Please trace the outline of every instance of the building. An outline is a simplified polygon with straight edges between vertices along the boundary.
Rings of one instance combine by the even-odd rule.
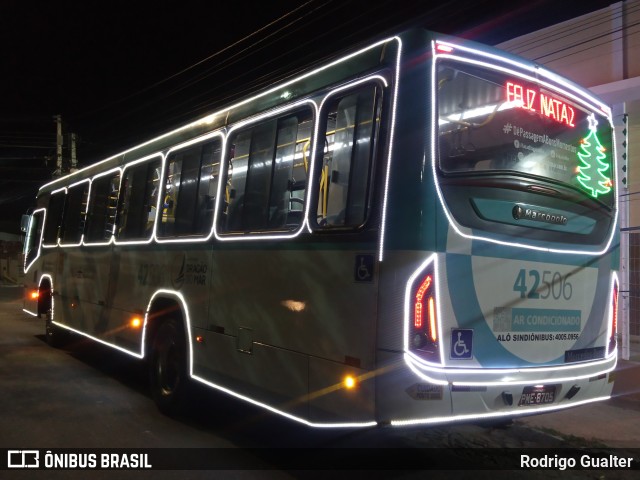
[[[640,339],[640,0],[630,0],[612,3],[609,7],[512,39],[497,46],[502,49],[536,61],[590,89],[611,106],[613,111],[617,145],[621,239],[620,306],[619,330],[621,337],[622,358],[629,358],[629,347],[637,350]]]

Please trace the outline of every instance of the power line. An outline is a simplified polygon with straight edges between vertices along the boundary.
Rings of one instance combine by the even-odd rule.
[[[622,19],[624,14],[628,15],[635,12],[640,9],[640,5],[624,10],[624,6],[616,11],[608,11],[597,14],[592,14],[593,18],[585,23],[581,21],[577,23],[574,27],[568,28],[545,36],[545,40],[541,41],[539,37],[531,38],[526,38],[519,40],[523,43],[514,43],[510,45],[510,50],[521,55],[530,50],[536,48],[549,44],[555,43],[560,40],[568,37],[575,33],[580,33],[587,29],[592,29],[610,23],[614,20]],[[576,18],[568,20],[569,21],[576,20]],[[557,24],[550,27],[557,27]],[[524,48],[529,46],[532,48]]]
[[[77,116],[79,118],[89,115],[130,99],[161,85],[187,72],[192,70],[198,66],[217,57],[227,51],[274,25],[315,1],[316,0],[309,0],[303,4],[262,27],[254,31],[229,45],[226,46],[203,59],[181,70],[138,91],[101,107]]]

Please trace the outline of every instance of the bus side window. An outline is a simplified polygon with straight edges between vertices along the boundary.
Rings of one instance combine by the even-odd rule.
[[[120,195],[117,218],[117,240],[142,240],[150,238],[153,230],[153,224],[160,180],[159,173],[161,166],[161,161],[156,156],[155,160],[144,162],[125,169]]]
[[[24,248],[25,260],[25,265],[29,266],[33,260],[37,258],[40,249],[40,245],[43,223],[44,218],[43,211],[39,211],[32,214],[25,240]]]
[[[65,191],[59,191],[59,192],[52,194],[49,200],[48,205],[45,223],[43,243],[48,246],[53,246],[57,244],[62,232],[62,220],[66,196]]]
[[[120,172],[116,172],[112,174],[94,177],[91,188],[85,230],[85,242],[90,243],[103,243],[110,240],[113,233],[115,222],[120,176]]]
[[[217,193],[221,151],[221,142],[217,140],[203,146],[200,173],[200,179],[198,185],[198,194],[196,206],[196,214],[194,226],[194,233],[201,234],[210,234],[213,222],[216,197]]]
[[[318,226],[326,228],[335,227],[359,227],[365,222],[369,211],[370,193],[372,183],[375,146],[378,130],[381,104],[379,88],[375,86],[368,86],[348,95],[332,98],[323,110],[320,117],[324,119],[325,130],[319,137],[320,147],[325,146],[319,177],[319,193],[317,213]]]
[[[204,144],[200,144],[171,153],[168,158],[163,189],[163,196],[161,222],[158,231],[158,237],[177,237],[208,234],[211,230],[219,170],[221,143],[218,139]]]
[[[313,122],[312,113],[306,109],[277,118],[272,118],[235,132],[231,136],[229,142],[232,146],[228,154],[228,167],[225,182],[225,198],[227,206],[220,230],[230,232],[241,232],[284,230],[295,230],[302,224],[303,218],[310,138]]]
[[[84,226],[86,217],[86,212],[90,181],[83,181],[83,182],[69,188],[67,194],[67,199],[64,211],[63,220],[63,230],[61,240],[61,244],[69,245],[80,244],[84,230]]]

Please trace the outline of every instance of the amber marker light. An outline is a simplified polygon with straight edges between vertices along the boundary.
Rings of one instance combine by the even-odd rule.
[[[139,328],[142,324],[142,322],[141,318],[137,317],[135,317],[131,319],[130,323],[131,327],[135,328]]]
[[[351,375],[347,375],[344,379],[343,382],[343,386],[347,389],[352,389],[356,387],[357,383],[357,382],[355,377]]]
[[[30,298],[34,300],[39,298],[39,292],[37,291],[32,291],[30,294]]]

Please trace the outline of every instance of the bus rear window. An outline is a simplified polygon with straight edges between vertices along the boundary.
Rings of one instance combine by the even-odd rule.
[[[510,174],[563,184],[611,207],[614,202],[613,152],[611,128],[608,119],[601,112],[592,111],[543,85],[501,72],[475,66],[445,61],[439,64],[437,81],[438,101],[439,166],[441,173],[452,175],[481,175]]]

